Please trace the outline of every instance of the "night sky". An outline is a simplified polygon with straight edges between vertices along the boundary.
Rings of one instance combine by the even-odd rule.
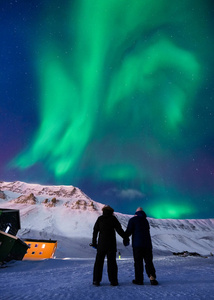
[[[142,206],[149,217],[162,218],[214,218],[214,212],[214,15],[214,0],[181,0],[177,1],[165,0],[54,0],[50,1],[20,0],[0,0],[0,141],[0,180],[57,185],[73,185],[78,187],[95,201],[112,205],[115,210],[124,213],[133,214],[137,206]]]

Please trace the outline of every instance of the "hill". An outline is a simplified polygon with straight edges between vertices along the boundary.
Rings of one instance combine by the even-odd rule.
[[[47,186],[36,184],[30,184],[18,181],[14,182],[6,182],[0,181],[0,208],[11,208],[20,210],[21,224],[21,229],[17,235],[22,239],[30,238],[51,239],[58,239],[57,257],[87,257],[93,255],[94,251],[88,245],[91,240],[94,223],[99,215],[101,215],[103,204],[94,201],[78,188],[73,186]],[[177,219],[160,219],[148,218],[153,243],[154,253],[180,252],[184,251],[197,252],[203,255],[209,254],[214,251],[214,239],[213,235],[214,227],[214,219],[187,219],[183,220]],[[124,229],[126,228],[128,221],[131,216],[115,212]],[[122,239],[118,236],[118,248],[126,255],[131,255],[131,247],[125,248],[122,244]]]

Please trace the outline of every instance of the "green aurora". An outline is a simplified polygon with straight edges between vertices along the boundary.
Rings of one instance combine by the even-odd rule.
[[[23,172],[41,163],[59,184],[81,185],[82,181],[94,182],[94,187],[111,183],[117,189],[138,190],[142,197],[137,197],[131,205],[142,204],[151,216],[161,218],[178,218],[188,216],[197,211],[197,204],[191,200],[191,187],[182,190],[179,177],[185,169],[183,161],[188,164],[195,156],[196,150],[199,145],[197,138],[193,135],[195,120],[194,111],[198,96],[205,83],[212,54],[210,40],[206,38],[211,32],[207,18],[209,10],[209,1],[182,0],[177,2],[165,0],[154,1],[150,0],[133,1],[121,0],[81,0],[77,1],[65,1],[62,8],[58,7],[58,0],[45,5],[37,21],[40,26],[39,32],[34,39],[32,56],[35,62],[39,89],[39,125],[28,147],[16,156],[10,164]],[[199,123],[194,129],[201,128]]]

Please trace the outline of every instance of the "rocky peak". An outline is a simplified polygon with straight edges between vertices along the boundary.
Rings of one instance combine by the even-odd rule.
[[[0,190],[0,199],[6,199],[6,196],[4,192]]]
[[[47,207],[55,207],[58,201],[59,202],[59,200],[58,200],[54,197],[55,198],[53,198],[50,200],[46,198],[42,203]]]
[[[70,202],[72,201],[68,201],[63,205],[71,209],[81,210],[94,211],[98,211],[98,207],[97,209],[95,202],[94,204],[94,201],[90,200],[89,201],[82,199],[78,199],[80,200],[77,200],[73,202],[74,201]]]
[[[33,193],[28,194],[30,195],[22,195],[15,199],[16,200],[11,200],[15,203],[24,204],[28,204],[35,205],[37,201],[36,202],[36,198]]]

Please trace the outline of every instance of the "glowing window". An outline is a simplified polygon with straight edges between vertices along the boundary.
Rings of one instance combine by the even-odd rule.
[[[45,244],[44,245],[43,243],[42,248],[45,248]]]

